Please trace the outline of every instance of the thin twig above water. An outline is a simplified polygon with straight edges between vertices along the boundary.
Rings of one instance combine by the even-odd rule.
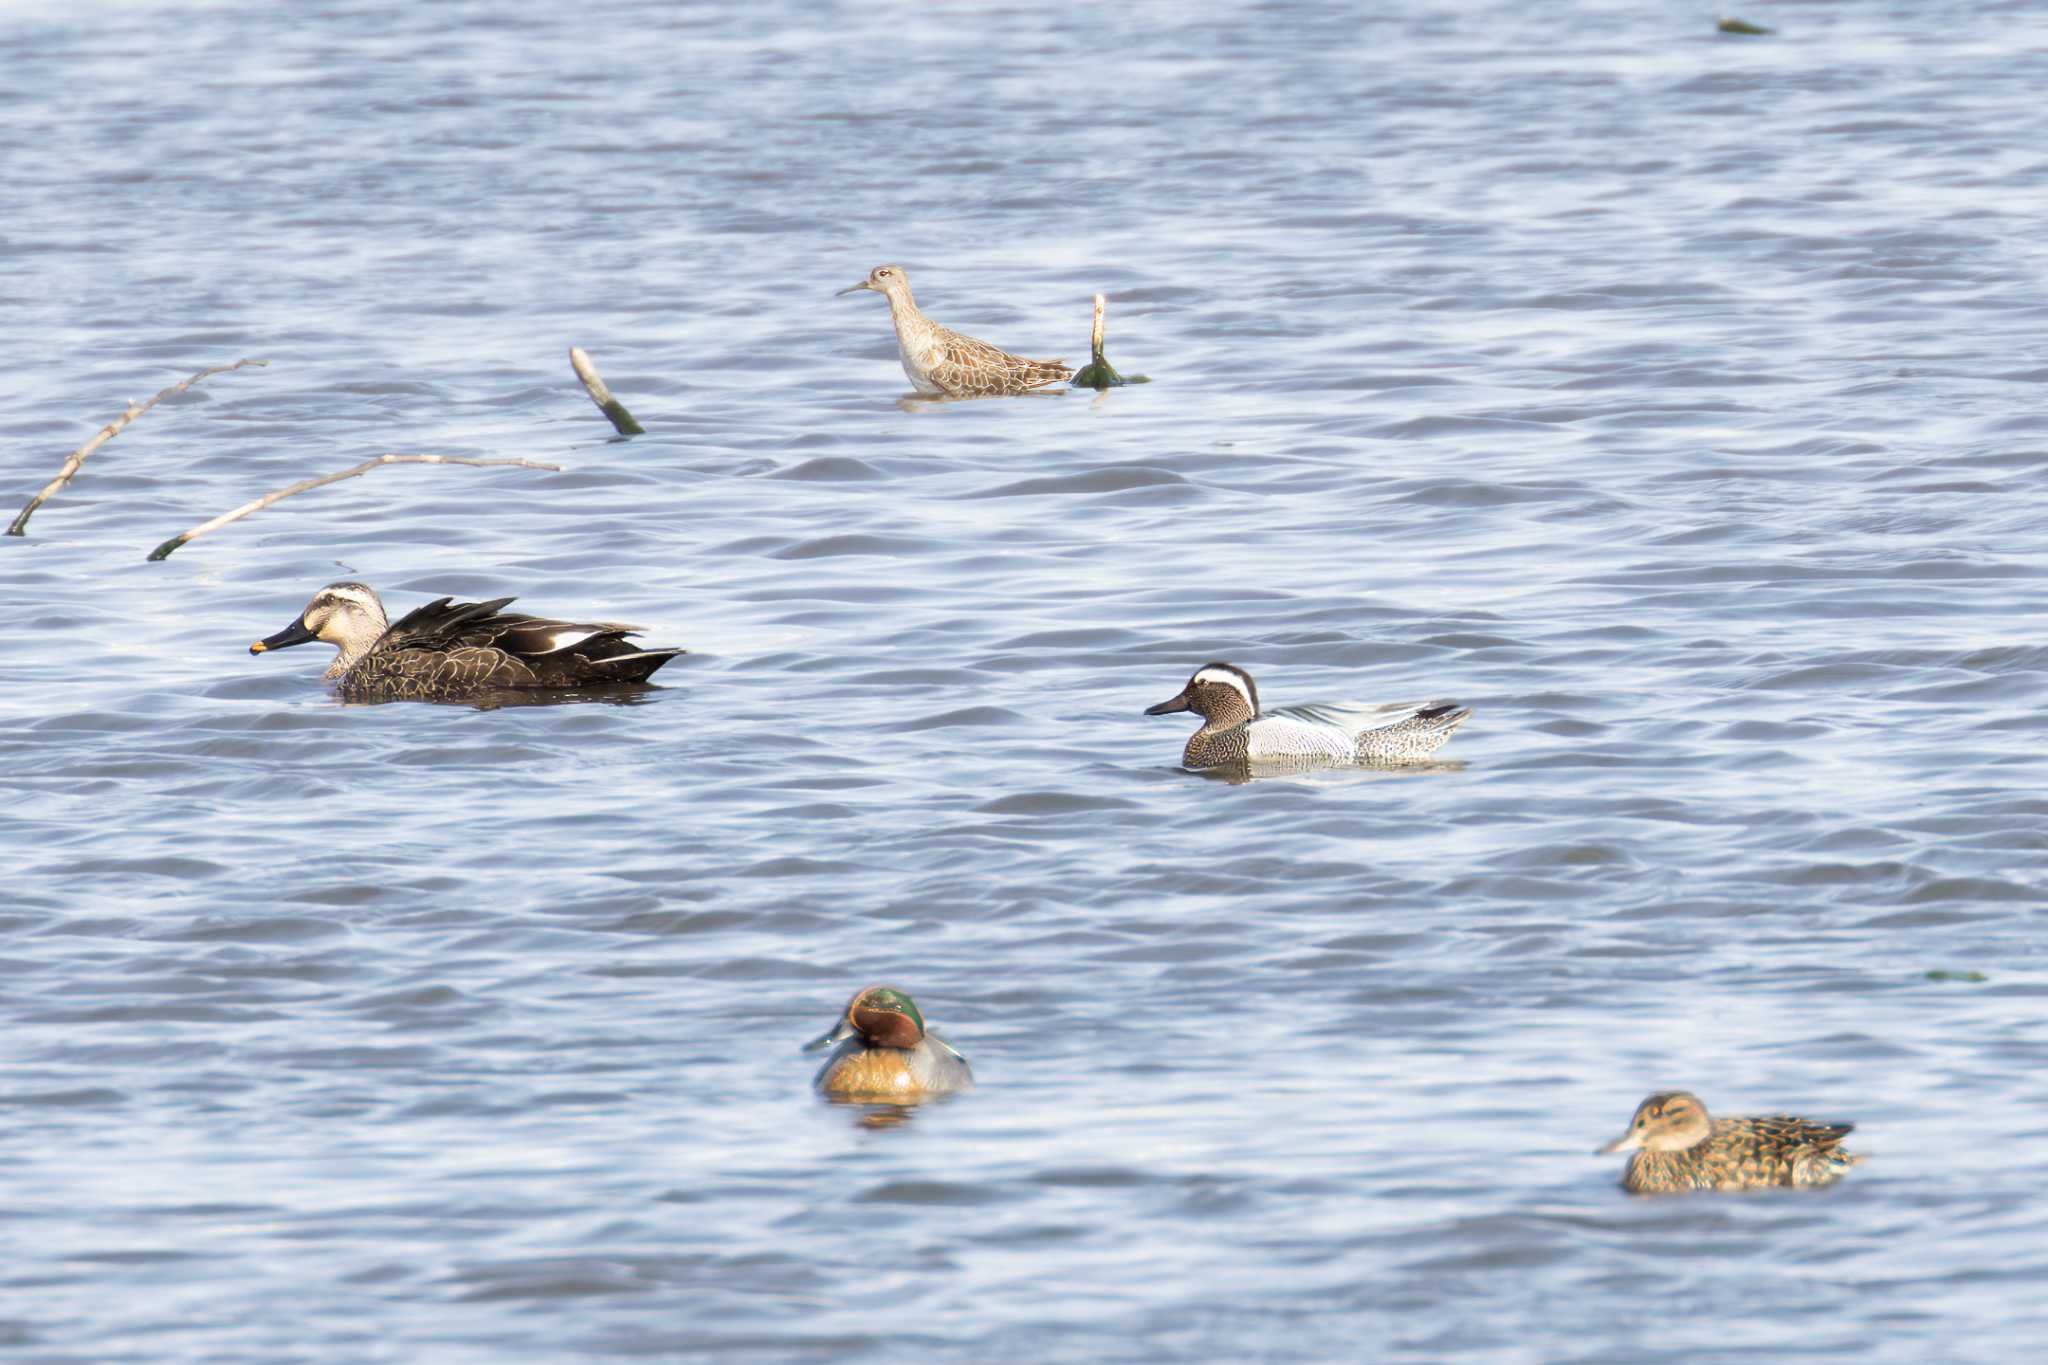
[[[472,466],[512,466],[562,473],[562,466],[512,458],[474,458],[419,454],[385,454],[354,467],[332,474],[307,479],[265,495],[197,526],[162,543],[146,557],[148,561],[159,561],[187,543],[242,518],[264,509],[292,495],[363,474],[381,466],[396,464],[452,464]]]
[[[164,399],[184,391],[205,378],[249,366],[267,367],[268,361],[244,358],[232,364],[208,368],[138,404],[131,403],[123,414],[105,427],[93,438],[69,456],[57,475],[25,505],[8,529],[7,535],[24,536],[27,521],[41,505],[64,487],[78,471],[84,461],[102,445],[120,433],[127,425]]]

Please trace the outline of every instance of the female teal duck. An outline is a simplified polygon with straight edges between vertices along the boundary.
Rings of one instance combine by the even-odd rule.
[[[541,689],[642,682],[682,650],[678,648],[643,650],[628,638],[640,628],[614,623],[574,623],[501,611],[513,598],[460,604],[442,596],[388,626],[384,607],[374,590],[359,582],[337,582],[319,590],[292,625],[250,646],[252,655],[318,640],[334,644],[340,653],[325,675],[348,700],[458,700],[503,689]]]
[[[1629,1128],[1621,1137],[1599,1149],[1599,1153],[1633,1152],[1624,1174],[1623,1187],[1633,1193],[1667,1193],[1706,1190],[1725,1191],[1777,1186],[1818,1186],[1832,1183],[1865,1157],[1842,1150],[1838,1143],[1855,1125],[1818,1123],[1784,1115],[1712,1119],[1703,1103],[1689,1092],[1665,1092],[1651,1095],[1636,1110]]]
[[[835,1027],[803,1047],[806,1052],[837,1045],[813,1081],[818,1091],[831,1096],[900,1102],[971,1089],[974,1082],[968,1060],[943,1040],[928,1032],[921,1014],[909,995],[894,987],[876,985],[855,994]]]

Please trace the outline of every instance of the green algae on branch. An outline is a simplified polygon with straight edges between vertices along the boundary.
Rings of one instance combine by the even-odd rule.
[[[592,400],[621,435],[644,434],[644,429],[620,401],[613,396],[586,353],[581,348],[572,346],[569,351],[572,367]]]
[[[1974,971],[1960,971],[1937,969],[1925,972],[1925,979],[1936,982],[1950,982],[1983,983],[1990,979],[1984,974]]]
[[[1106,303],[1104,295],[1099,293],[1094,296],[1094,313],[1091,344],[1092,356],[1091,362],[1075,373],[1070,380],[1071,386],[1093,388],[1099,391],[1114,387],[1152,382],[1148,376],[1138,375],[1126,376],[1119,374],[1104,357],[1104,322]]]
[[[1771,28],[1750,23],[1739,18],[1723,17],[1717,22],[1717,31],[1724,33],[1747,36],[1761,36],[1776,33]]]

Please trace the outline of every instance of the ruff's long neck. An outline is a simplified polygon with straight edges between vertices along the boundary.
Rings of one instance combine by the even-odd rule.
[[[886,293],[894,322],[900,327],[909,322],[920,325],[928,322],[919,309],[907,283],[898,283]]]

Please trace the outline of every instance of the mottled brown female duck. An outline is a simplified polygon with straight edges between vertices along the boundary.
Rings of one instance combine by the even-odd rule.
[[[458,700],[505,689],[555,689],[642,682],[683,649],[641,649],[627,638],[640,628],[616,623],[574,623],[501,611],[515,598],[461,604],[442,596],[389,625],[378,594],[360,582],[337,582],[320,590],[292,625],[250,646],[252,655],[318,640],[334,644],[340,653],[325,675],[344,698],[352,700]]]
[[[1779,1186],[1818,1186],[1832,1183],[1865,1157],[1848,1153],[1838,1145],[1855,1125],[1819,1123],[1785,1115],[1712,1119],[1703,1103],[1689,1092],[1663,1092],[1648,1097],[1637,1109],[1628,1130],[1621,1137],[1599,1149],[1599,1153],[1632,1152],[1622,1184],[1633,1193],[1669,1193],[1705,1190],[1724,1191]]]
[[[920,312],[912,295],[905,270],[899,265],[876,266],[864,281],[837,292],[842,295],[865,290],[883,294],[889,301],[902,365],[914,388],[921,394],[937,397],[986,397],[1032,393],[1068,383],[1074,371],[1061,360],[1041,361],[1018,356],[938,324]]]
[[[1318,704],[1262,710],[1255,681],[1247,671],[1226,662],[1212,662],[1197,669],[1179,695],[1145,709],[1148,716],[1193,710],[1205,722],[1186,743],[1182,761],[1188,769],[1253,764],[1317,765],[1334,764],[1395,764],[1422,761],[1444,744],[1472,712],[1451,701],[1370,705]]]
[[[813,1081],[818,1090],[833,1097],[901,1102],[970,1089],[974,1083],[968,1061],[956,1050],[928,1030],[920,1012],[909,996],[895,987],[877,986],[858,991],[833,1029],[804,1046],[805,1052],[836,1046]]]

